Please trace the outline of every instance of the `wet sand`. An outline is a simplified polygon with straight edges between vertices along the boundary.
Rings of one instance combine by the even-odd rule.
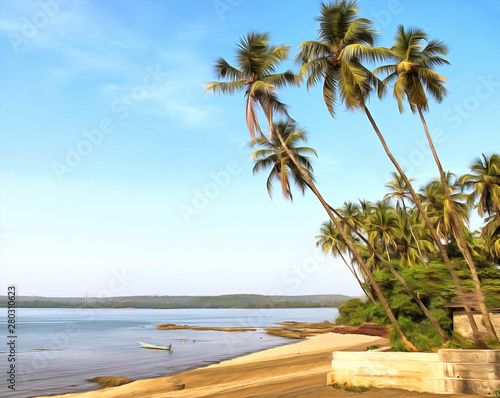
[[[312,337],[300,342],[266,350],[205,367],[184,372],[177,375],[152,379],[141,380],[118,387],[114,387],[85,393],[61,395],[55,397],[74,398],[118,398],[122,397],[133,398],[202,398],[316,398],[341,397],[378,398],[382,397],[411,398],[447,397],[452,398],[475,396],[458,394],[446,395],[413,392],[396,389],[381,389],[373,388],[366,392],[357,393],[334,389],[326,384],[326,375],[331,369],[332,352],[336,350],[355,351],[363,351],[373,345],[383,346],[388,344],[388,339],[363,335],[344,335],[333,333],[328,333]]]

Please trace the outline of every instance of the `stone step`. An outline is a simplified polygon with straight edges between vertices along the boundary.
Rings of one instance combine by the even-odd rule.
[[[434,392],[450,392],[466,394],[476,394],[486,396],[486,395],[491,396],[492,392],[500,389],[500,380],[469,379],[443,378],[436,377],[434,378],[425,378],[422,380],[423,390],[421,391]]]
[[[380,388],[389,387],[402,388],[413,391],[426,391],[422,389],[422,377],[403,376],[393,375],[374,375],[352,374],[341,374],[334,372],[330,372],[327,377],[327,384],[330,385],[336,383],[342,386],[344,383],[349,386],[379,387]]]
[[[441,374],[442,370],[442,364],[434,362],[411,362],[411,364],[406,361],[379,361],[367,360],[359,361],[335,359],[332,363],[332,370],[337,373],[342,373],[372,375],[377,375],[381,374],[386,375],[394,375],[421,376],[431,375],[436,373]]]
[[[416,353],[394,352],[378,352],[366,351],[362,352],[344,351],[335,351],[333,354],[333,360],[347,360],[370,361],[382,361],[393,362],[397,361],[408,362],[438,362],[440,361],[438,353]]]
[[[404,375],[383,375],[342,373],[330,372],[327,377],[327,384],[331,385],[333,383],[359,386],[384,388],[385,387],[403,388],[411,391],[439,393],[443,394],[452,393],[491,395],[492,391],[500,389],[500,380],[470,379],[438,377],[423,377]]]
[[[439,361],[447,363],[500,363],[500,350],[477,350],[447,349],[443,349],[438,351]]]
[[[441,363],[442,371],[442,375],[445,377],[459,379],[472,379],[495,380],[500,380],[500,363]]]

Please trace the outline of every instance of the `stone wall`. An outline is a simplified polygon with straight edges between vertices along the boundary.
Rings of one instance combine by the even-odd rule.
[[[333,370],[328,374],[327,381],[329,385],[336,383],[340,385],[374,387],[393,387],[422,392],[443,393],[481,394],[487,396],[492,396],[494,390],[500,390],[500,350],[439,350],[438,353],[369,352],[334,352],[332,364]]]
[[[472,339],[472,330],[469,323],[468,319],[464,311],[453,311],[453,324],[454,330],[467,337]],[[491,312],[490,316],[492,323],[497,335],[500,335],[500,313],[496,312]],[[488,333],[487,331],[481,314],[475,311],[473,315],[480,332]]]

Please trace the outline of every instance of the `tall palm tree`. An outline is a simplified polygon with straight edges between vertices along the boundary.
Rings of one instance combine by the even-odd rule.
[[[269,122],[270,134],[273,134],[272,124],[273,114],[277,113],[288,116],[286,106],[280,102],[277,96],[277,89],[291,85],[299,85],[300,78],[289,70],[282,73],[276,73],[277,68],[288,56],[290,47],[283,44],[275,45],[269,44],[269,33],[249,32],[246,36],[242,37],[237,47],[236,56],[237,67],[232,66],[223,58],[218,58],[215,63],[215,70],[218,78],[225,79],[229,81],[215,82],[209,82],[206,86],[205,93],[210,92],[218,94],[231,94],[245,90],[246,104],[245,119],[253,140],[256,133],[262,134],[257,113],[260,106]]]
[[[267,34],[250,33],[240,41],[237,52],[237,58],[240,70],[230,66],[224,59],[220,58],[216,61],[216,71],[221,78],[230,78],[231,82],[214,82],[208,83],[206,90],[214,93],[231,94],[246,89],[247,104],[245,118],[251,135],[255,140],[255,132],[259,132],[263,136],[257,117],[257,105],[261,106],[269,122],[271,139],[275,131],[273,121],[274,112],[287,114],[285,105],[278,100],[276,93],[276,87],[281,87],[291,83],[297,83],[296,75],[285,72],[280,79],[278,74],[267,74],[263,77],[260,73],[273,73],[276,68],[286,57],[288,50],[285,46],[270,46]],[[297,166],[309,187],[318,199],[332,221],[341,234],[356,260],[366,275],[398,336],[408,350],[416,350],[403,333],[380,287],[354,246],[354,242],[346,233],[328,205],[316,187],[310,175],[300,164],[293,153],[289,150],[282,136],[277,134],[278,139],[293,163]]]
[[[320,235],[316,236],[317,241],[316,246],[321,248],[322,252],[326,254],[332,253],[333,257],[340,257],[353,275],[367,297],[374,303],[376,303],[369,289],[366,288],[357,274],[352,262],[349,263],[344,256],[348,249],[346,243],[339,232],[331,221],[323,223],[320,229]]]
[[[321,79],[323,83],[323,96],[330,114],[334,116],[336,103],[343,102],[348,110],[359,110],[365,113],[387,155],[407,185],[413,201],[421,214],[458,289],[462,293],[460,281],[443,245],[418,199],[417,195],[408,178],[390,150],[384,138],[366,105],[370,93],[376,89],[380,97],[383,95],[384,85],[367,69],[360,63],[364,61],[377,61],[389,58],[392,54],[390,50],[379,47],[373,47],[375,32],[371,29],[372,23],[369,19],[361,18],[356,18],[358,11],[356,7],[356,1],[338,0],[333,4],[321,4],[320,27],[318,33],[320,41],[305,41],[299,47],[299,53],[295,60],[302,65],[300,72],[301,76],[307,75],[307,87],[315,86]],[[469,307],[465,307],[466,312],[472,328],[475,338],[480,339],[480,334]]]
[[[267,180],[267,191],[272,198],[272,190],[273,182],[280,181],[283,196],[291,201],[293,200],[290,181],[292,179],[295,184],[300,190],[303,195],[307,187],[307,183],[298,167],[293,163],[279,140],[275,134],[270,140],[262,137],[257,139],[252,144],[253,146],[258,145],[264,148],[255,151],[251,154],[251,158],[255,161],[253,172],[255,174],[270,168],[271,171]],[[307,173],[312,181],[314,181],[312,166],[307,155],[317,155],[313,148],[301,146],[297,146],[301,141],[306,143],[306,131],[300,128],[290,121],[286,122],[280,121],[275,124],[274,129],[284,140],[290,152],[294,154],[297,160]]]
[[[447,60],[441,57],[447,54],[448,50],[443,42],[435,39],[427,41],[427,36],[422,30],[414,28],[407,30],[401,25],[397,30],[395,42],[391,50],[391,59],[396,62],[391,65],[387,65],[376,69],[375,72],[390,72],[385,81],[394,81],[393,93],[398,102],[400,113],[404,111],[403,100],[407,100],[412,112],[419,114],[429,144],[435,161],[439,171],[441,180],[448,196],[448,188],[446,184],[446,177],[429,132],[423,112],[429,109],[426,91],[438,102],[441,102],[446,94],[445,83],[446,79],[434,71],[433,67],[449,64]],[[475,288],[481,298],[480,307],[488,332],[491,337],[497,338],[484,302],[484,295],[474,262],[458,219],[458,215],[452,200],[449,199],[451,217],[455,226],[458,245],[471,270]]]

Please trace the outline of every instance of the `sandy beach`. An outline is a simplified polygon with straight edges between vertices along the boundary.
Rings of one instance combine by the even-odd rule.
[[[332,352],[336,350],[355,351],[362,351],[373,345],[383,346],[388,344],[388,339],[363,335],[344,335],[333,333],[326,333],[295,343],[258,352],[205,367],[162,378],[141,380],[121,386],[83,393],[62,395],[55,397],[76,398],[117,398],[121,397],[136,398],[173,398],[177,397],[190,398],[204,397],[209,398],[243,398],[247,397],[264,398],[300,398],[350,397],[359,396],[366,398],[393,397],[417,397],[424,398],[442,396],[434,394],[413,392],[395,389],[379,389],[373,388],[361,394],[342,390],[336,390],[326,384],[326,375],[331,369]],[[450,398],[473,397],[469,395],[445,395]],[[99,375],[103,376],[121,376],[119,375]]]

